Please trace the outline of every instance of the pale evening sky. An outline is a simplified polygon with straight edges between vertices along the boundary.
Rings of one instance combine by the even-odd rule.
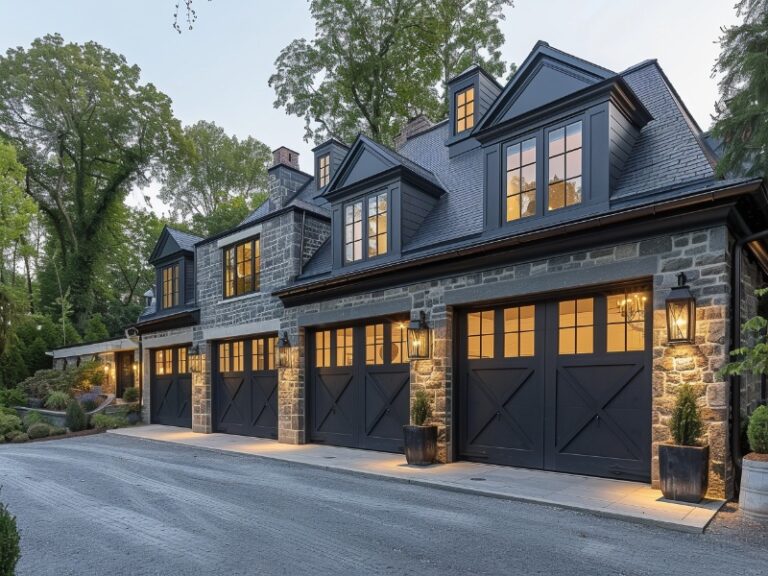
[[[212,121],[240,137],[254,136],[273,148],[285,144],[301,153],[302,167],[308,170],[311,144],[303,141],[303,121],[273,108],[274,93],[267,83],[279,51],[296,37],[312,37],[314,30],[306,0],[281,0],[277,2],[234,0],[193,1],[199,17],[194,29],[179,35],[171,27],[174,0],[0,0],[0,53],[17,46],[28,46],[34,38],[58,31],[67,41],[82,42],[93,40],[125,56],[129,63],[141,66],[143,79],[151,82],[173,99],[174,112],[187,125],[202,119]],[[545,40],[553,46],[618,72],[645,59],[657,58],[702,129],[708,129],[717,96],[716,80],[709,76],[719,50],[716,42],[721,26],[737,23],[732,0],[516,0],[502,25],[506,40],[503,50],[504,59],[520,64],[537,40]],[[135,192],[131,203],[140,204],[141,195]]]

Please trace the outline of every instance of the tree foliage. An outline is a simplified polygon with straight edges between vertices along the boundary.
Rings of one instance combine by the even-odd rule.
[[[61,255],[63,283],[71,289],[75,325],[83,326],[94,302],[93,285],[97,264],[103,256],[100,249],[106,223],[121,206],[127,193],[133,186],[146,184],[151,176],[160,174],[170,154],[175,151],[181,129],[172,114],[170,99],[150,84],[141,84],[139,67],[128,65],[125,58],[93,42],[82,44],[65,43],[60,35],[50,35],[34,41],[29,49],[14,48],[0,58],[0,134],[17,146],[20,161],[26,168],[26,193],[34,199],[50,226]]]
[[[718,170],[720,174],[741,173],[752,176],[763,176],[768,173],[768,0],[740,0],[736,5],[737,15],[742,18],[741,24],[724,28],[720,39],[721,53],[712,73],[722,75],[719,82],[720,100],[717,104],[713,134],[724,141],[724,153],[719,163]]]
[[[185,153],[178,156],[169,168],[159,198],[171,206],[175,218],[193,219],[195,229],[204,234],[211,234],[239,223],[264,197],[268,189],[268,178],[267,169],[271,160],[270,150],[265,144],[251,137],[241,140],[234,136],[229,136],[222,128],[211,122],[201,121],[184,129]]]
[[[305,140],[321,141],[331,136],[350,142],[361,131],[382,142],[391,143],[407,120],[421,112],[434,118],[445,113],[444,83],[472,63],[487,65],[491,72],[502,76],[506,67],[499,52],[504,39],[497,22],[504,17],[503,8],[513,3],[509,0],[312,0],[309,5],[316,29],[315,40],[296,39],[284,48],[276,60],[276,69],[269,82],[276,92],[275,107],[284,107],[289,114],[305,118]]]

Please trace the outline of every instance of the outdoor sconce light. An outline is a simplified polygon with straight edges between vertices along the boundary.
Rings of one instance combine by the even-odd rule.
[[[187,355],[188,355],[190,372],[198,373],[201,372],[201,355],[200,350],[198,345],[193,345],[188,348]]]
[[[430,357],[430,330],[426,322],[426,316],[424,310],[420,311],[419,320],[411,320],[407,333],[407,344],[410,359],[426,359]]]
[[[694,344],[695,336],[696,306],[694,297],[686,284],[686,276],[681,272],[678,276],[678,285],[672,289],[666,299],[666,306],[668,337],[668,344]]]
[[[291,364],[291,346],[287,331],[279,338],[277,343],[278,359],[278,368],[289,368]]]

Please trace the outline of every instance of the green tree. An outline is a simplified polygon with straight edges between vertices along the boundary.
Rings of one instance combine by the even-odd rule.
[[[722,176],[731,173],[743,173],[750,176],[763,176],[768,173],[768,0],[740,0],[735,7],[738,16],[742,18],[741,24],[725,28],[720,38],[721,54],[713,69],[713,75],[722,74],[719,82],[720,100],[717,104],[713,134],[724,142],[724,152],[718,166],[718,171]]]
[[[248,211],[262,200],[268,189],[268,178],[267,169],[271,160],[270,150],[265,144],[251,137],[240,140],[236,137],[227,135],[222,128],[211,122],[201,121],[184,129],[185,144],[184,151],[169,168],[160,191],[160,199],[169,204],[175,218],[190,218],[196,221],[195,228],[208,235],[215,232],[206,226],[209,219],[219,229],[234,226],[247,215]]]
[[[0,135],[11,141],[19,152],[19,159],[26,169],[26,193],[34,199],[47,221],[60,253],[63,285],[71,289],[74,323],[82,328],[94,304],[93,282],[98,270],[106,224],[118,211],[131,187],[145,185],[151,176],[158,176],[177,147],[181,129],[172,114],[170,99],[150,84],[141,84],[139,67],[128,65],[125,58],[93,42],[82,44],[66,44],[60,35],[50,35],[34,41],[29,49],[19,48],[9,50],[0,60]]]
[[[296,39],[282,50],[276,61],[276,69],[269,82],[276,92],[275,106],[305,119],[305,139],[319,141],[331,136],[350,142],[359,131],[385,143],[390,143],[408,119],[421,112],[434,117],[445,113],[443,86],[446,79],[463,70],[469,62],[477,62],[490,66],[492,72],[503,74],[505,67],[498,50],[504,39],[497,23],[509,1],[490,0],[311,0],[310,9],[317,31],[314,40]]]
[[[83,337],[83,342],[93,342],[107,339],[110,335],[106,325],[105,324],[100,313],[95,313],[86,321],[86,328]]]
[[[244,220],[252,210],[260,205],[268,196],[268,192],[258,192],[252,196],[251,202],[246,201],[243,197],[237,197],[220,204],[210,215],[206,216],[198,214],[193,215],[189,228],[192,233],[202,236],[214,235],[232,228]]]

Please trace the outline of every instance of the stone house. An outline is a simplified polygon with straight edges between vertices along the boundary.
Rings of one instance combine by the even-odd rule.
[[[710,496],[730,496],[734,487],[734,406],[752,407],[764,393],[759,382],[725,382],[717,374],[731,348],[737,327],[731,322],[735,306],[746,316],[757,309],[754,288],[763,285],[768,257],[761,241],[737,247],[737,241],[767,227],[766,187],[761,179],[716,176],[717,147],[702,133],[657,62],[650,60],[616,73],[539,42],[505,87],[476,66],[449,81],[449,118],[434,125],[422,116],[407,125],[394,150],[361,135],[349,146],[332,139],[315,148],[311,173],[300,171],[297,153],[285,147],[275,150],[268,200],[233,230],[205,239],[165,228],[151,260],[157,268],[156,286],[136,327],[141,337],[144,420],[209,431],[273,438],[286,443],[316,442],[392,452],[402,451],[402,425],[409,423],[410,400],[417,389],[428,390],[439,429],[440,461],[467,460],[658,483],[657,445],[669,438],[667,424],[678,385],[691,382],[699,394],[710,450]],[[668,315],[670,293],[680,282],[689,287],[694,307]]]

